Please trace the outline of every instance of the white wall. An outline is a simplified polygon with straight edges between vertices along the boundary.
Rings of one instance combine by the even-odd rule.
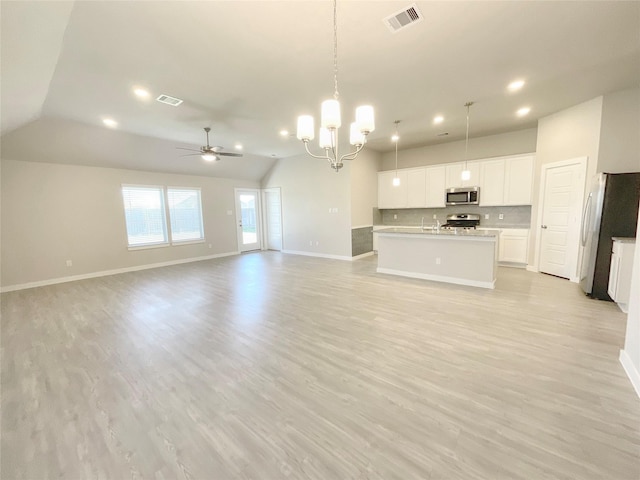
[[[640,397],[640,292],[640,244],[636,243],[635,255],[634,255],[632,276],[630,301],[629,301],[627,322],[625,343],[624,348],[621,352],[620,359],[639,397]],[[636,237],[640,242],[640,213],[639,211]]]
[[[381,154],[365,148],[356,159],[350,162],[351,192],[351,226],[355,228],[372,225],[373,221],[372,213],[374,208],[377,208],[377,173],[380,169],[381,165]]]
[[[1,248],[1,287],[6,287],[92,273],[234,252],[238,251],[235,224],[234,187],[259,188],[257,182],[105,168],[17,161],[3,159],[1,163]],[[206,243],[128,251],[127,238],[121,190],[122,183],[131,184],[200,187],[202,193],[203,215]],[[73,266],[67,268],[65,260],[72,260]],[[234,213],[230,216],[226,215],[228,210]]]
[[[602,125],[600,137],[600,146],[597,169],[598,172],[619,173],[640,171],[640,88],[633,88],[605,95],[603,99],[602,118]]]
[[[347,161],[339,174],[331,169],[327,161],[312,158],[305,154],[298,156],[279,160],[262,180],[262,188],[280,187],[282,200],[283,244],[283,251],[306,253],[312,255],[351,258],[351,212],[350,208],[351,194],[351,165]],[[329,213],[332,208],[338,208],[337,213]]]
[[[516,131],[507,133],[469,139],[468,150],[468,160],[535,152],[536,146],[537,128]],[[465,140],[403,150],[398,151],[398,168],[408,168],[429,165],[465,161]],[[395,152],[389,152],[382,155],[382,170],[391,170],[395,168]]]
[[[537,129],[536,160],[534,171],[533,196],[531,218],[531,230],[530,245],[536,245],[538,222],[538,207],[540,200],[540,189],[541,167],[545,164],[581,157],[588,156],[588,162],[585,189],[589,186],[589,181],[596,172],[598,158],[601,124],[603,97],[598,97],[539,120]],[[534,248],[530,248],[529,255],[529,264],[534,266],[536,253]]]

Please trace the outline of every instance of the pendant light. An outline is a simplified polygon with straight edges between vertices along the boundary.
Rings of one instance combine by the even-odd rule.
[[[400,179],[398,175],[398,143],[399,139],[398,130],[398,125],[400,122],[400,120],[397,120],[394,122],[396,127],[395,132],[391,140],[395,142],[395,176],[392,183],[394,187],[400,186]]]
[[[465,154],[465,163],[464,168],[461,174],[461,180],[466,181],[470,180],[471,176],[471,172],[467,169],[468,153],[469,129],[469,114],[470,106],[472,106],[474,102],[468,102],[464,105],[467,109],[466,124],[466,131]]]

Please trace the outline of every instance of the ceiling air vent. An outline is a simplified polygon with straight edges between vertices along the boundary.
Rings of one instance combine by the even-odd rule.
[[[392,33],[395,33],[404,28],[419,22],[423,20],[424,18],[418,9],[415,3],[397,12],[382,20]]]
[[[173,106],[177,106],[184,102],[183,101],[183,100],[173,97],[166,95],[162,94],[156,98],[157,101],[163,103]]]

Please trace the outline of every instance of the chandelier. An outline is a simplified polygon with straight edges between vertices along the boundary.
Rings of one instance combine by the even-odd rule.
[[[315,155],[309,149],[309,142],[314,139],[314,118],[310,115],[302,115],[298,117],[297,126],[297,138],[304,143],[306,152],[312,157],[327,160],[336,173],[342,168],[344,160],[353,160],[363,148],[368,134],[375,130],[373,106],[367,105],[361,106],[356,109],[355,122],[351,123],[349,142],[356,149],[340,156],[338,146],[338,131],[341,126],[341,120],[338,87],[337,33],[337,0],[333,0],[333,32],[334,50],[333,54],[334,66],[334,92],[333,99],[325,100],[321,106],[321,125],[319,131],[319,147],[324,150],[324,155]]]

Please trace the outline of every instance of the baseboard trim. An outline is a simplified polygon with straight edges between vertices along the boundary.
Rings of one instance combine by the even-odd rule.
[[[169,266],[219,258],[236,255],[241,252],[238,251],[203,256],[144,265],[94,272],[86,274],[76,275],[20,284],[12,285],[5,287],[1,287],[0,292],[2,293],[56,284],[88,279],[119,274]]]
[[[374,255],[374,252],[372,251],[355,256],[351,257],[351,261],[354,261]]]
[[[282,250],[282,253],[289,254],[307,256],[314,257],[331,259],[347,261],[351,261],[353,257],[343,256],[330,254],[326,254],[314,252],[302,251],[286,250]]]
[[[470,280],[453,277],[414,272],[401,271],[387,268],[377,268],[376,272],[380,273],[401,276],[407,277],[441,282],[482,288],[495,289],[495,281],[480,281]]]
[[[640,399],[640,373],[625,350],[621,349],[619,359],[631,383],[634,388],[637,395]]]

